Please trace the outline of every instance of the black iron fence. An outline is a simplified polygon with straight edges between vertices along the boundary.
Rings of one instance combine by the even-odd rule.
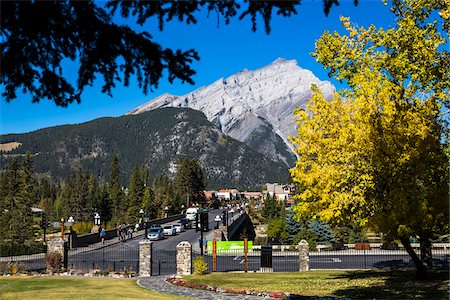
[[[216,255],[210,254],[203,255],[208,267],[208,272],[246,271],[251,272],[261,271],[272,272],[294,272],[299,271],[299,251],[287,251],[273,250],[269,252],[259,250],[249,250],[246,256],[243,250],[220,250]],[[309,265],[311,270],[318,269],[375,269],[379,268],[398,269],[413,269],[415,266],[407,252],[403,250],[383,250],[379,249],[365,250],[355,250],[350,250],[331,251],[309,252]],[[433,249],[432,254],[433,268],[449,268],[450,260],[450,249]],[[193,252],[193,259],[201,254]],[[420,254],[417,249],[418,256]]]
[[[352,250],[331,251],[311,252],[309,257],[310,269],[373,269],[377,268],[404,269],[415,268],[415,266],[407,252],[404,250],[384,250],[380,249],[360,250],[350,249]],[[450,254],[450,249],[432,249],[433,267],[438,268],[449,268]],[[420,256],[419,249],[415,252]]]
[[[168,251],[164,250],[153,250],[152,255],[152,275],[167,275],[176,274],[176,250],[172,250]]]
[[[13,274],[27,272],[41,272],[45,271],[46,267],[45,258],[45,253],[40,253],[36,254],[26,255],[3,257],[0,258],[0,274]]]
[[[139,249],[138,244],[131,241],[125,241],[110,246],[106,244],[99,243],[91,245],[87,247],[82,247],[70,250],[68,253],[68,269],[84,272],[88,272],[94,270],[98,270],[106,272],[119,272],[138,273],[139,269]]]

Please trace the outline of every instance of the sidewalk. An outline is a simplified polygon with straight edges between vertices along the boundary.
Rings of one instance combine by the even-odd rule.
[[[205,299],[212,300],[216,299],[220,300],[231,299],[255,299],[253,300],[263,299],[263,297],[252,296],[248,295],[240,295],[219,293],[203,290],[188,288],[175,285],[168,283],[164,279],[170,276],[151,276],[153,277],[140,278],[138,281],[138,285],[144,288],[155,291],[170,294],[198,299]]]

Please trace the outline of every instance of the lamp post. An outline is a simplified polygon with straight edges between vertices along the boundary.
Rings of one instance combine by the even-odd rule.
[[[97,211],[96,213],[95,211],[94,216],[94,224],[100,226],[101,223],[100,216]]]
[[[168,216],[169,209],[167,205],[164,209],[165,214],[165,218],[169,217]]]
[[[70,227],[70,243],[69,241],[70,249],[74,248],[73,247],[73,231],[72,227],[74,223],[74,219],[71,215],[68,219],[68,223]]]
[[[141,230],[144,226],[144,210],[142,209],[140,209],[139,213],[141,216]]]
[[[61,238],[64,239],[64,218],[61,218],[60,222],[61,226]]]
[[[148,228],[147,224],[148,220],[148,217],[145,213],[143,220],[144,218],[145,233],[145,239],[149,238],[148,237],[148,231],[147,227]]]

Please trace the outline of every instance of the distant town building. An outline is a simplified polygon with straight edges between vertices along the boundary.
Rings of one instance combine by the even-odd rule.
[[[253,199],[257,199],[258,200],[262,198],[262,193],[260,192],[242,192],[242,194],[241,194],[245,199],[249,200],[253,198]]]
[[[204,191],[205,199],[209,200],[218,198],[217,193],[217,191]]]
[[[280,202],[280,201],[284,201],[288,203],[293,203],[293,195],[295,192],[295,185],[293,184],[289,184],[267,183],[266,186],[266,190],[262,193],[264,193],[264,198],[266,198],[268,194],[272,198],[275,194],[275,198]]]
[[[218,190],[217,195],[217,196],[219,199],[228,200],[235,200],[239,198],[239,191],[236,189],[224,189],[222,190]]]

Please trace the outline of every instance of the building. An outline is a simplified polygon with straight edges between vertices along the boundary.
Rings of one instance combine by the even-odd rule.
[[[275,198],[280,202],[281,201],[287,202],[287,201],[292,199],[293,195],[295,192],[295,185],[293,184],[285,184],[271,183],[267,183],[266,185],[266,189],[264,192],[264,198],[266,198],[268,194],[272,198],[275,194]]]
[[[236,189],[224,189],[222,190],[218,190],[217,195],[218,198],[224,200],[235,200],[239,198],[239,191]]]
[[[248,200],[252,199],[252,198],[257,200],[261,199],[263,195],[262,194],[261,192],[244,192],[240,195],[242,195],[242,197]]]

